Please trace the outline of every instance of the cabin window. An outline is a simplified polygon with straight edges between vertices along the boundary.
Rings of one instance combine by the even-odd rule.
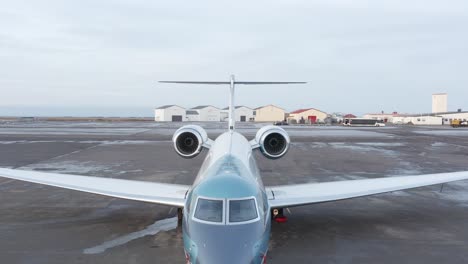
[[[255,221],[259,219],[258,211],[255,199],[253,197],[248,199],[236,200],[229,200],[229,223],[240,223],[251,222]]]
[[[223,223],[223,200],[216,200],[200,198],[199,197],[196,207],[194,215],[194,218],[203,221],[201,222]]]

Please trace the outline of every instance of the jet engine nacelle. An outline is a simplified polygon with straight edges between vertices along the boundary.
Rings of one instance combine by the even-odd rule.
[[[258,144],[260,149],[264,156],[270,159],[277,159],[285,155],[289,147],[290,139],[286,131],[278,126],[266,126],[261,128],[257,133],[255,139]]]
[[[193,158],[197,156],[202,150],[203,145],[208,141],[208,137],[206,131],[201,127],[197,125],[187,125],[178,129],[175,133],[172,139],[174,146],[176,152],[181,156],[185,158]]]

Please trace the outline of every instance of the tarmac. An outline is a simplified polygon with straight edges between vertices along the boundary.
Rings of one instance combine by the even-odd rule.
[[[267,263],[468,263],[468,181],[464,181],[355,199],[291,208],[286,211],[288,223],[273,223]],[[0,178],[0,263],[56,264],[71,263],[185,263],[181,231],[175,220],[176,210],[170,207],[106,197]],[[11,122],[0,123],[0,167],[183,184],[192,184],[206,152],[191,160],[180,158],[173,149],[171,136],[181,123],[128,122]],[[333,126],[285,126],[291,137],[291,148],[284,158],[270,161],[257,152],[257,159],[265,185],[304,183],[458,171],[468,170],[468,129],[444,127],[416,127],[412,126],[371,128],[356,128]],[[212,139],[224,131],[227,123],[201,123]],[[262,124],[247,123],[238,125],[238,131],[252,139]]]

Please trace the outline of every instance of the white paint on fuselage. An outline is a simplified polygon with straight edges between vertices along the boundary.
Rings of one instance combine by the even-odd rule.
[[[261,182],[253,155],[251,146],[248,140],[242,135],[234,131],[229,131],[222,134],[213,142],[196,178],[193,186],[195,186],[202,181],[207,179],[208,174],[205,173],[216,163],[227,156],[231,156],[241,162],[251,172],[249,175],[253,177],[251,180],[256,182],[260,181],[260,185],[263,186]]]
[[[250,145],[246,138],[242,135],[238,133],[233,131],[229,131],[222,134],[216,139],[210,150],[212,158],[208,166],[212,165],[221,158],[225,157],[226,155],[230,155],[239,160],[243,162],[246,167],[249,167],[249,160],[252,155],[252,150]]]

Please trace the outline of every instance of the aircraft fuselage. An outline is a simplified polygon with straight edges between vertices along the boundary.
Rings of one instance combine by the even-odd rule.
[[[235,131],[229,131],[220,135],[213,143],[196,178],[193,186],[188,192],[182,221],[184,248],[188,262],[206,264],[215,263],[263,263],[267,253],[271,222],[268,200],[250,144],[245,137]]]

